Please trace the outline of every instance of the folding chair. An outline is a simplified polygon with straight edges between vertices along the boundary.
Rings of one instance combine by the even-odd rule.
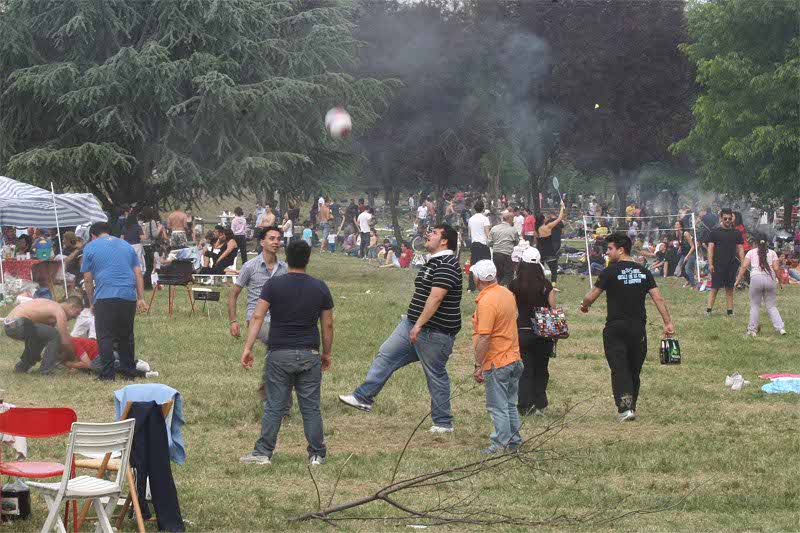
[[[115,524],[117,529],[121,528],[125,516],[132,505],[139,533],[145,533],[145,527],[140,504],[136,490],[136,485],[132,469],[128,463],[125,475],[128,483],[129,491],[124,504]],[[101,458],[75,459],[75,468],[81,468],[97,470],[97,478],[102,478],[107,471],[118,471],[118,476],[121,465],[120,459],[112,457],[112,453],[107,453]],[[86,501],[77,517],[78,530],[87,518],[91,503]],[[164,419],[168,421],[174,402],[171,400],[160,405]],[[119,419],[125,420],[129,415],[133,402],[128,401]]]
[[[0,414],[0,433],[29,438],[47,438],[70,433],[72,425],[77,421],[77,414],[70,408],[12,408]],[[24,461],[2,462],[2,449],[0,445],[0,475],[5,475],[29,479],[41,479],[66,475],[74,475],[74,464],[67,470],[65,464],[49,462],[31,461]],[[69,521],[69,506],[65,510],[65,522]],[[78,507],[74,504],[73,508],[75,515]]]
[[[49,533],[54,528],[63,533],[67,533],[59,514],[60,503],[65,500],[91,499],[99,519],[96,531],[107,533],[113,532],[109,518],[121,493],[124,482],[122,471],[127,469],[135,422],[134,420],[125,420],[120,422],[108,423],[73,423],[65,464],[72,464],[75,453],[120,453],[120,469],[114,482],[88,476],[81,476],[70,479],[69,471],[65,471],[60,483],[49,483],[29,482],[29,486],[42,491],[49,509],[48,516],[42,529],[42,533]],[[109,498],[104,506],[102,498]]]

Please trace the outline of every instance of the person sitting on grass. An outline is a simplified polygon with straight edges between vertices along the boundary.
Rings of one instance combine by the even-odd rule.
[[[398,268],[408,268],[413,258],[413,251],[407,241],[403,241],[400,246],[400,252],[398,255],[393,248],[387,252],[385,264],[379,266],[379,268],[389,268],[393,267]]]

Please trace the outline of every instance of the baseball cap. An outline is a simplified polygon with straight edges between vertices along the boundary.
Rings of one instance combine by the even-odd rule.
[[[529,247],[523,252],[522,257],[522,261],[526,263],[537,264],[541,264],[541,255],[538,249],[534,247]]]
[[[497,271],[495,265],[491,260],[484,259],[479,261],[470,267],[470,273],[476,277],[480,281],[496,281]]]

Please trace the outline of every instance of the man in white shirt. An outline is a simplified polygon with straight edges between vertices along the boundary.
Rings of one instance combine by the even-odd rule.
[[[423,226],[427,224],[428,212],[427,207],[423,201],[417,209],[417,227]]]
[[[408,204],[409,208],[413,210],[415,207],[415,203],[414,196],[412,195],[410,195],[408,199]]]
[[[491,224],[490,220],[484,214],[484,206],[483,201],[479,200],[473,205],[475,214],[468,220],[469,233],[471,242],[470,249],[470,264],[474,264],[483,259],[491,259],[491,253],[487,244],[488,236],[490,230]],[[473,276],[469,276],[469,292],[475,291],[475,284]]]
[[[513,225],[521,239],[523,235],[523,231],[524,217],[521,212],[519,207],[514,207],[513,210],[514,217],[513,220]]]
[[[592,197],[590,202],[589,205],[589,214],[593,217],[597,216],[598,209],[598,205],[593,197]]]
[[[367,208],[357,216],[357,225],[359,229],[361,239],[359,251],[359,257],[363,259],[366,258],[366,253],[370,240],[370,224],[373,218],[373,208]]]

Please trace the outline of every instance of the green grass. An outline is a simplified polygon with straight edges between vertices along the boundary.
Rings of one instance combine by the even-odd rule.
[[[651,351],[644,369],[638,421],[621,426],[613,421],[614,409],[600,335],[604,319],[604,297],[587,316],[576,311],[589,282],[583,277],[566,277],[558,301],[568,309],[572,338],[560,343],[558,357],[551,361],[550,414],[545,420],[527,420],[522,432],[529,435],[579,402],[588,413],[564,430],[549,446],[564,453],[579,449],[575,463],[552,463],[550,475],[535,475],[520,466],[474,479],[468,484],[400,497],[421,507],[443,495],[474,494],[498,512],[538,519],[553,513],[583,514],[620,501],[618,512],[680,504],[666,512],[632,516],[612,525],[596,526],[632,531],[797,530],[800,495],[800,437],[800,395],[767,395],[760,390],[759,373],[800,371],[798,336],[800,325],[800,287],[787,288],[779,296],[779,306],[791,334],[778,338],[762,313],[763,336],[746,339],[747,294],[737,292],[736,317],[703,318],[706,296],[680,288],[678,279],[662,283],[685,355],[682,366],[659,366],[653,340],[660,336],[660,319],[649,303]],[[185,297],[178,293],[176,314],[166,317],[166,292],[160,293],[153,315],[136,318],[137,352],[161,373],[161,381],[180,390],[184,398],[188,464],[173,467],[183,513],[191,531],[317,530],[326,525],[287,523],[287,518],[316,508],[317,497],[306,467],[305,439],[296,406],[290,423],[282,428],[273,466],[266,468],[240,465],[237,458],[250,450],[259,433],[261,407],[256,395],[262,363],[248,373],[238,365],[243,341],[229,337],[223,303],[211,305],[211,319],[199,314],[190,319]],[[335,502],[359,498],[386,484],[405,441],[430,406],[422,370],[416,364],[399,371],[386,386],[370,415],[341,406],[335,396],[351,391],[363,378],[373,356],[405,311],[411,293],[412,271],[378,270],[352,258],[313,255],[311,273],[328,282],[336,302],[333,368],[324,375],[322,407],[330,461],[316,473],[325,504],[342,465],[352,455],[341,475]],[[7,400],[21,406],[72,406],[83,421],[112,421],[112,392],[125,383],[101,384],[84,375],[62,374],[52,378],[11,374],[22,344],[1,337],[0,373]],[[475,388],[454,399],[456,434],[440,438],[421,432],[413,440],[399,471],[405,477],[475,460],[491,429],[481,388]],[[463,306],[465,325],[448,368],[454,385],[471,389],[470,317],[474,295],[465,294]],[[31,458],[63,458],[62,439],[30,443]],[[754,384],[737,394],[723,387],[724,376],[737,370]],[[34,495],[34,520],[10,530],[38,530],[45,517],[44,502]],[[342,523],[349,530],[393,529],[396,525],[382,521]],[[386,506],[374,504],[355,512],[360,516],[393,516]]]

